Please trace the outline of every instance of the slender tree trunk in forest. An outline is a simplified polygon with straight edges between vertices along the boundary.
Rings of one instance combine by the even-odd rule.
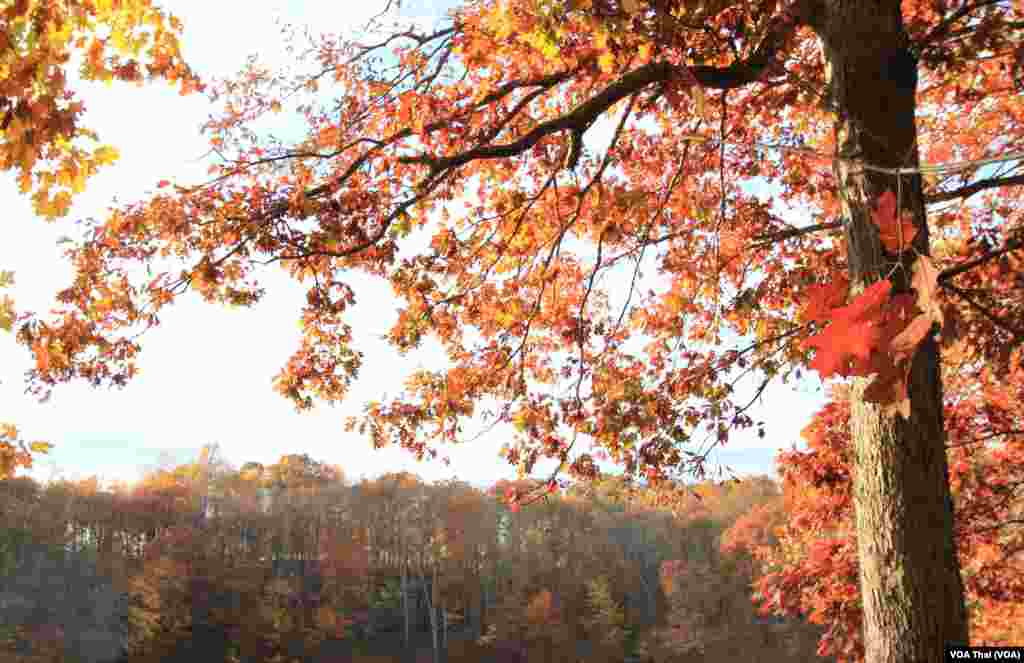
[[[483,624],[485,616],[487,596],[486,577],[486,568],[484,562],[479,558],[479,548],[476,553],[477,565],[477,577],[479,588],[479,601],[478,599],[479,612],[473,626],[473,639],[477,640],[483,635]]]
[[[438,637],[438,623],[436,609],[437,566],[432,569],[432,582],[428,585],[426,577],[421,570],[420,577],[422,584],[422,590],[431,632],[433,655],[434,663],[439,663],[440,655]]]
[[[401,575],[401,583],[404,632],[404,639],[405,647],[408,648],[410,644],[410,620],[408,594],[409,590],[407,578],[407,567],[403,556]]]
[[[942,660],[945,643],[967,641],[967,620],[959,565],[953,535],[953,510],[945,448],[939,354],[937,344],[930,338],[913,357],[908,387],[911,409],[909,421],[864,399],[868,379],[856,378],[851,391],[851,431],[855,460],[854,496],[867,663],[919,663]],[[823,15],[812,20],[823,49],[837,124],[839,155],[858,159],[858,163],[836,160],[835,173],[845,219],[850,276],[856,292],[879,277],[891,275],[894,293],[910,291],[910,270],[916,253],[911,250],[902,267],[884,258],[871,216],[873,202],[886,190],[898,193],[900,210],[911,212],[919,231],[912,246],[919,255],[929,255],[921,175],[888,173],[864,168],[863,163],[892,168],[919,166],[915,119],[917,64],[909,49],[898,2],[891,0],[825,0]]]
[[[448,627],[448,609],[447,609],[446,601],[441,604],[439,608],[440,618],[440,647],[443,649],[447,647]]]

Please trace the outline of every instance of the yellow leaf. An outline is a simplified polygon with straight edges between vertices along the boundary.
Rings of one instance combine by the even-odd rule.
[[[702,87],[699,85],[695,85],[691,88],[698,116],[705,117],[705,96]]]
[[[107,165],[115,163],[120,157],[119,152],[116,148],[109,146],[100,146],[94,151],[93,156],[94,159],[98,165]]]
[[[609,73],[613,70],[615,63],[615,59],[612,53],[605,51],[598,59],[599,68],[605,73]]]
[[[0,300],[0,329],[8,332],[12,331],[14,321],[16,314],[13,301],[10,297],[5,295]]]
[[[73,193],[80,193],[85,190],[86,182],[86,175],[80,171],[72,177],[70,184]]]
[[[31,451],[37,453],[48,453],[53,446],[52,444],[46,442],[40,441],[34,441],[29,446]]]
[[[111,31],[110,38],[118,51],[125,52],[129,50],[130,46],[126,34],[121,29],[115,29]]]
[[[71,194],[67,191],[59,191],[50,198],[48,190],[39,190],[33,197],[34,206],[37,213],[47,219],[52,220],[66,215],[70,208],[71,204]]]

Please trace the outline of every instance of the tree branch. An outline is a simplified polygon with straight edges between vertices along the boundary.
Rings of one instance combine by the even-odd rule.
[[[970,306],[980,313],[994,325],[1011,335],[1012,341],[1015,343],[1024,338],[1024,332],[1015,328],[1008,323],[998,317],[989,310],[976,301],[969,293],[949,283],[943,283],[942,287],[950,290],[966,301]]]
[[[773,233],[754,236],[752,239],[757,240],[757,244],[753,245],[754,248],[765,245],[819,231],[841,228],[843,224],[842,220],[828,223],[817,224],[800,228],[792,228]]]
[[[1024,237],[1017,237],[1007,241],[1004,247],[989,251],[976,258],[942,271],[939,275],[937,280],[940,284],[945,282],[960,274],[965,272],[1003,254],[1017,250],[1024,247]]]
[[[921,49],[942,38],[949,32],[953,24],[978,9],[988,6],[999,4],[1002,0],[978,0],[977,2],[964,5],[936,26],[924,37],[915,45]]]
[[[454,169],[475,160],[513,157],[530,149],[538,142],[547,136],[564,131],[575,133],[584,131],[600,116],[621,100],[639,93],[652,84],[662,84],[693,79],[704,88],[726,90],[741,87],[760,80],[776,60],[782,46],[798,27],[808,23],[817,0],[797,0],[790,8],[774,17],[767,34],[751,57],[722,68],[701,65],[691,67],[664,62],[653,62],[626,73],[595,96],[566,114],[539,124],[529,133],[510,143],[495,145],[484,145],[450,156],[435,156],[427,154],[399,158],[401,163],[421,163],[427,165],[433,173]]]
[[[953,190],[949,191],[926,194],[925,198],[927,204],[941,202],[955,199],[966,198],[978,192],[988,189],[1009,186],[1013,186],[1024,185],[1024,174],[998,178],[991,178],[983,179]]]

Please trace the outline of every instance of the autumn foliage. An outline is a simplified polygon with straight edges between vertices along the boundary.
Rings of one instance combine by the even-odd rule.
[[[796,47],[797,6],[775,15],[731,5],[662,7],[630,2],[613,11],[600,3],[544,2],[530,10],[488,2],[462,8],[456,27],[388,43],[400,75],[356,66],[366,42],[326,37],[312,44],[321,78],[309,78],[286,103],[278,86],[253,69],[209,91],[224,110],[203,127],[223,162],[212,165],[209,186],[163,186],[151,199],[114,210],[93,225],[68,254],[79,276],[59,297],[65,312],[51,322],[27,317],[18,334],[38,360],[29,385],[40,394],[68,379],[121,384],[131,378],[139,345],[130,329],[158,324],[161,310],[190,288],[212,302],[252,305],[262,296],[254,266],[264,255],[310,286],[302,315],[305,338],[276,380],[277,389],[301,409],[344,398],[363,361],[343,317],[357,296],[344,279],[345,270],[359,270],[390,280],[402,303],[389,339],[402,352],[417,348],[425,334],[435,334],[449,350],[451,369],[416,376],[402,401],[367,403],[365,419],[349,423],[381,444],[392,439],[420,456],[437,454],[429,441],[450,442],[481,397],[503,401],[500,419],[517,424],[523,441],[507,459],[528,473],[538,457],[555,458],[576,476],[592,476],[593,466],[571,441],[584,435],[623,466],[656,479],[688,464],[677,447],[724,413],[729,417],[708,432],[719,443],[752,422],[733,398],[731,371],[758,367],[769,379],[779,373],[779,360],[816,369],[823,376],[875,376],[869,398],[907,416],[907,367],[919,344],[964,306],[938,268],[944,257],[919,257],[892,268],[913,270],[913,292],[894,292],[886,275],[846,302],[845,257],[827,233],[792,233],[786,223],[729,177],[695,190],[705,171],[740,173],[788,182],[781,200],[816,200],[816,216],[830,217],[838,207],[825,154],[833,141],[820,110],[791,81],[760,91],[756,84],[709,104],[704,87],[716,84],[710,68],[681,66],[680,12],[696,12],[738,39],[744,24],[773,48],[790,48],[794,68],[821,76],[813,56]],[[597,273],[635,256],[633,244],[641,235],[660,247],[655,258],[669,286],[619,315],[593,287]],[[879,192],[872,212],[879,244],[894,259],[912,254],[921,229],[908,217],[904,190]],[[803,141],[820,148],[784,150],[780,161],[758,158],[759,143],[742,126],[784,104],[798,117]],[[242,140],[249,122],[274,112],[293,112],[308,125],[305,137],[279,154]],[[987,256],[971,239],[968,207],[934,215],[932,235],[962,247],[956,264]],[[965,156],[980,154],[1001,115],[1012,112],[1014,101],[1000,92],[982,113]],[[582,135],[602,113],[619,112],[612,142],[604,155],[582,149]],[[939,103],[950,88],[938,74],[952,63],[929,49],[921,107]],[[134,262],[176,253],[184,266],[136,284],[125,272]],[[904,3],[912,38],[925,39],[942,11],[924,3]],[[930,117],[920,127],[926,154],[947,154],[951,132]],[[599,262],[549,250],[565,237],[598,246]],[[430,232],[429,249],[399,261],[397,249],[416,228]],[[569,398],[544,397],[530,384],[588,384]],[[1013,85],[1014,68],[994,64],[983,67],[993,89]],[[693,343],[720,340],[727,327],[747,340],[737,348],[708,351]],[[982,190],[934,185],[925,197],[939,202]],[[343,104],[328,109],[318,97],[322,85],[346,89]],[[178,72],[176,51],[156,49],[157,71]],[[642,360],[621,351],[627,339],[641,334],[648,340]],[[724,59],[712,42],[700,37],[694,45],[710,64]],[[679,140],[657,140],[640,120],[679,132]],[[728,127],[734,149],[722,150],[711,126]],[[464,212],[443,205],[467,194],[480,200]],[[989,229],[1013,245],[1013,221]],[[677,338],[690,342],[681,364],[670,356]],[[444,67],[447,59],[462,61],[468,75],[460,78]],[[100,76],[139,68],[121,64],[96,70]],[[309,221],[311,230],[290,232],[291,218]],[[1010,10],[992,15],[992,26],[1013,17]],[[1016,209],[1004,195],[1000,219]],[[993,26],[984,37],[1004,46]],[[602,88],[588,105],[577,101]],[[769,123],[766,138],[782,135]],[[752,54],[756,39],[741,46]]]
[[[849,446],[849,407],[841,388],[834,389],[831,402],[816,414],[803,433],[808,450],[783,452],[779,458],[786,495],[786,510],[782,517],[759,506],[737,522],[723,543],[731,550],[744,550],[763,565],[766,574],[757,582],[755,597],[764,613],[807,616],[808,620],[827,628],[818,645],[819,655],[834,657],[841,663],[859,661],[863,655],[856,539],[852,501],[852,468]],[[972,430],[981,422],[996,426],[989,434],[973,438],[960,436],[967,431],[953,429],[949,446],[950,478],[956,502],[957,543],[970,607],[972,642],[992,645],[1017,643],[1022,637],[1024,594],[1024,569],[1018,555],[1024,548],[1024,529],[1019,518],[1024,503],[1014,494],[1024,479],[1021,470],[1022,436],[1018,428],[1000,428],[1014,418],[1016,407],[1004,401],[1002,407],[982,394],[950,394],[947,399],[950,419],[956,422],[969,411],[974,411]],[[1022,374],[1016,371],[1013,376],[1018,385]],[[953,377],[951,384],[963,382]]]
[[[98,143],[98,134],[81,124],[84,105],[68,82],[69,64],[80,65],[77,74],[83,81],[119,81],[139,83],[160,79],[179,84],[182,95],[203,89],[199,80],[182,59],[178,43],[182,27],[180,20],[153,5],[149,0],[119,0],[115,2],[40,2],[20,0],[0,8],[0,171],[15,171],[20,192],[31,195],[34,212],[49,221],[68,214],[74,196],[84,190],[90,177],[119,158],[116,148]],[[13,423],[0,423],[0,478],[12,476],[16,467],[32,467],[31,452],[46,453],[49,444],[35,441],[27,447],[19,440]],[[12,331],[17,315],[12,297],[0,295],[0,331]],[[14,284],[14,273],[0,270],[0,290]]]
[[[503,488],[504,501],[516,507],[561,495],[556,475],[597,483],[601,456],[667,493],[644,497],[679,511],[684,500],[673,476],[703,470],[703,450],[757,425],[748,408],[769,385],[812,371],[822,380],[851,382],[849,415],[838,400],[811,428],[835,430],[834,455],[878,482],[854,504],[878,507],[888,497],[921,515],[945,513],[920,546],[893,547],[891,554],[921,553],[908,580],[906,633],[880,630],[887,605],[862,591],[877,632],[873,661],[900,648],[900,661],[966,629],[950,529],[949,485],[958,491],[958,537],[969,595],[1002,601],[986,574],[1015,539],[968,534],[986,521],[962,515],[974,503],[988,516],[1010,508],[1006,490],[944,469],[943,436],[959,446],[984,438],[1005,442],[1019,426],[1007,404],[1020,403],[1021,339],[1024,335],[1020,155],[1024,9],[1019,2],[889,2],[858,12],[851,3],[609,0],[498,0],[465,3],[437,29],[410,28],[381,39],[382,24],[356,34],[311,36],[290,76],[271,76],[256,62],[207,90],[217,109],[203,128],[214,156],[206,183],[160,182],[155,193],[85,222],[65,255],[76,273],[50,316],[25,313],[17,321],[17,338],[36,360],[26,386],[40,398],[69,380],[124,387],[135,374],[141,332],[160,323],[163,310],[191,290],[210,303],[250,306],[259,303],[261,267],[275,264],[308,288],[299,315],[303,337],[274,380],[274,388],[301,410],[347,398],[365,362],[346,317],[359,298],[349,277],[358,271],[389,282],[399,311],[385,338],[398,353],[413,352],[433,337],[448,354],[446,368],[412,374],[402,394],[386,400],[367,393],[364,414],[345,423],[379,447],[395,443],[422,459],[463,438],[464,426],[488,402],[497,404],[492,419],[514,426],[516,437],[502,452],[524,483]],[[790,496],[799,521],[802,507],[833,510],[828,533],[790,532],[778,544],[801,571],[770,576],[779,590],[766,599],[772,609],[797,609],[799,587],[831,578],[807,614],[831,628],[821,647],[847,657],[858,656],[855,575],[847,512],[838,479],[812,487],[825,497],[812,505]],[[8,159],[44,216],[64,212],[71,191],[112,153],[76,154],[68,141],[76,108],[57,100],[64,80],[53,74],[49,94],[8,103],[4,132]],[[34,37],[47,75],[64,58],[77,22],[104,19],[98,8],[19,2],[6,9],[5,19],[32,26],[11,53],[12,86],[26,89]],[[142,1],[119,4],[133,20],[110,44],[138,50],[134,25],[151,24],[153,72],[196,87],[170,41],[177,24]],[[106,44],[87,38],[80,45],[95,76],[139,79],[140,65],[104,55]],[[289,143],[259,139],[256,122],[279,112],[300,122],[301,136]],[[61,171],[25,179],[40,162],[28,134],[48,131]],[[851,438],[864,448],[921,459],[918,478],[871,454],[848,458]],[[455,535],[431,524],[414,529],[418,544],[443,557]],[[796,227],[747,183],[774,184],[773,199],[800,209],[806,222]],[[889,512],[878,542],[904,541],[908,516]],[[933,589],[951,610],[926,624],[922,598]],[[979,462],[1010,473],[1020,458],[1006,448]],[[292,542],[306,524],[296,510],[278,540]],[[518,586],[516,603],[528,606],[547,586]],[[558,470],[545,479],[530,477],[541,458],[554,460]],[[946,554],[927,588],[923,560]],[[783,472],[800,474],[800,456],[785,455]],[[868,560],[895,576],[882,554]],[[993,638],[996,621],[976,627]],[[608,140],[591,141],[599,124]],[[753,399],[741,380],[754,378]]]
[[[409,579],[431,578],[436,585],[432,600],[447,613],[447,622],[437,622],[449,659],[470,661],[493,656],[524,656],[529,660],[620,660],[629,652],[668,662],[696,643],[713,652],[725,631],[740,629],[758,648],[765,646],[748,597],[754,566],[734,563],[717,552],[719,537],[739,515],[776,492],[767,478],[730,486],[694,486],[703,497],[672,500],[673,507],[654,507],[668,487],[654,489],[612,477],[592,485],[573,485],[528,509],[512,511],[499,499],[506,486],[495,486],[491,494],[456,483],[425,484],[411,474],[395,474],[360,483],[355,491],[337,477],[316,483],[324,467],[303,455],[292,454],[261,470],[248,463],[242,471],[222,466],[210,480],[219,488],[215,516],[195,524],[196,463],[158,469],[112,492],[101,490],[95,480],[38,486],[28,478],[0,481],[0,501],[17,526],[39,538],[97,552],[118,575],[130,597],[128,649],[134,661],[177,660],[185,641],[201,642],[209,624],[224,630],[231,645],[229,657],[286,661],[297,647],[310,654],[334,642],[363,647],[370,611],[401,607],[382,587],[400,585],[396,576],[406,564]],[[300,578],[275,576],[271,571],[273,557],[316,560],[324,581],[319,591],[312,594]],[[265,510],[242,507],[247,483],[287,475],[286,487]],[[45,653],[44,624],[31,624],[19,638],[34,641],[33,652]],[[301,502],[306,521],[292,508]]]
[[[0,13],[0,162],[0,170],[15,170],[21,192],[31,195],[35,212],[51,220],[66,215],[74,195],[83,192],[87,182],[100,168],[116,161],[118,153],[114,147],[99,144],[88,150],[84,146],[97,142],[99,136],[80,123],[84,105],[68,82],[68,64],[80,65],[77,76],[86,81],[119,81],[139,83],[160,78],[179,84],[183,95],[198,88],[199,82],[182,60],[178,42],[182,27],[180,20],[153,5],[149,0],[121,0],[117,2],[39,2],[25,0],[7,3]]]

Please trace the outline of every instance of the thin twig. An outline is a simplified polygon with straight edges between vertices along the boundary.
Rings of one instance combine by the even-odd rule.
[[[840,228],[844,226],[842,220],[828,223],[817,224],[800,228],[792,228],[775,233],[763,234],[751,237],[758,242],[750,248],[755,248],[765,245],[819,231]]]

